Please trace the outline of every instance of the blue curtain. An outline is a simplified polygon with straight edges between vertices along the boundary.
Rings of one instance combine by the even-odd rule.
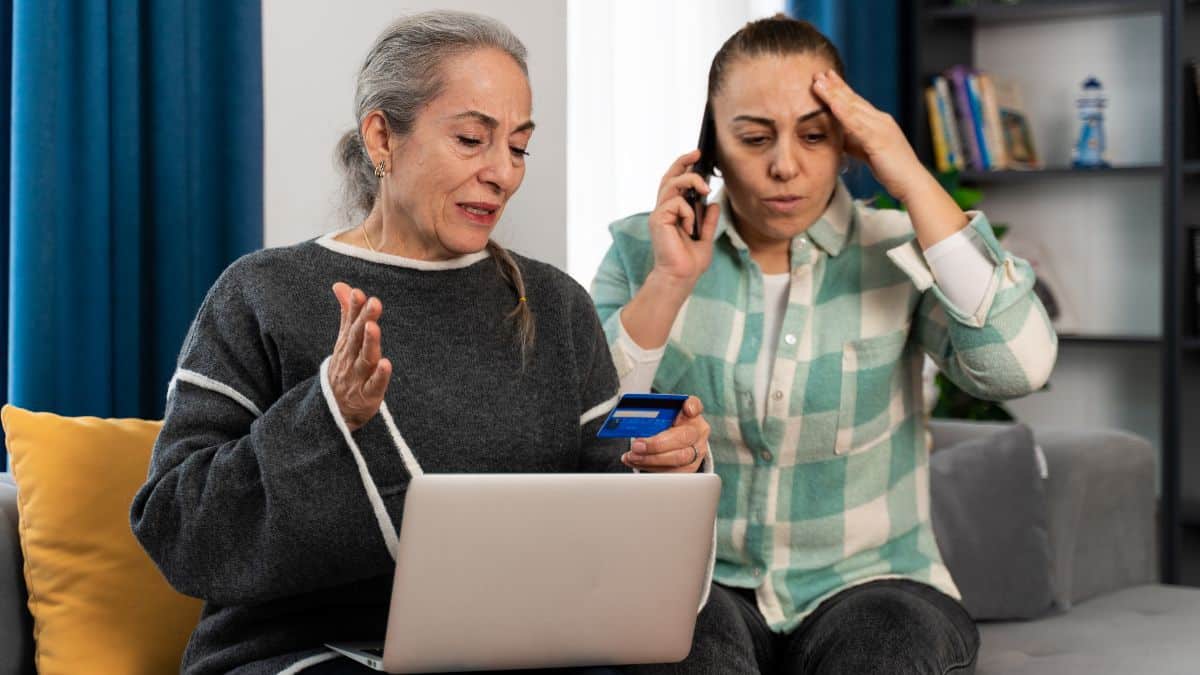
[[[19,406],[62,414],[154,418],[162,415],[166,386],[187,329],[207,289],[231,260],[262,245],[262,88],[260,3],[237,0],[11,0],[11,80],[11,192],[8,309],[8,400]]]
[[[900,18],[900,0],[788,0],[788,11],[791,16],[810,21],[827,36],[838,48],[846,67],[847,82],[862,96],[876,107],[902,121],[900,81],[901,55],[899,51]],[[857,164],[846,175],[847,185],[855,196],[867,199],[882,191],[867,167]]]

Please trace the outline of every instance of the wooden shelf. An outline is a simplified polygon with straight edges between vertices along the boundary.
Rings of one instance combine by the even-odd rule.
[[[1013,5],[992,0],[978,0],[975,4],[964,6],[946,6],[927,9],[929,17],[941,20],[958,20],[969,19],[979,23],[1007,23],[1062,18],[1071,18],[1160,12],[1163,4],[1156,0],[1024,0]]]
[[[959,177],[963,183],[979,184],[984,183],[1023,183],[1052,178],[1081,178],[1127,176],[1152,176],[1162,174],[1162,165],[1132,165],[1090,169],[1080,169],[1069,167],[1059,167],[1036,170],[1014,170],[984,171],[968,170],[960,172]]]
[[[1161,338],[1156,335],[1115,335],[1093,334],[1059,334],[1059,344],[1070,344],[1112,346],[1155,346],[1161,343]]]

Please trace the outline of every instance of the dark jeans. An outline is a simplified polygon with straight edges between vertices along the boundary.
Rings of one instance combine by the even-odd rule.
[[[636,666],[629,670],[638,674],[707,675],[773,674],[788,675],[866,675],[873,674],[904,675],[966,675],[974,672],[980,637],[973,620],[958,602],[930,586],[904,579],[887,579],[852,587],[826,600],[790,634],[772,633],[757,608],[753,591],[713,585],[708,604],[698,617],[692,653],[680,664]]]

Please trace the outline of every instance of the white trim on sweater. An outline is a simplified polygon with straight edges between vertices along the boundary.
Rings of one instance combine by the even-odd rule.
[[[620,395],[618,394],[611,398],[593,407],[582,414],[580,418],[580,426],[584,426],[589,422],[609,412],[616,404]]]
[[[373,251],[339,241],[335,237],[354,228],[345,228],[338,231],[328,233],[316,240],[316,244],[334,252],[373,262],[425,271],[441,271],[465,268],[489,257],[490,253],[486,249],[442,261],[429,261]]]
[[[194,371],[179,368],[168,385],[168,393],[175,387],[176,381],[182,381],[227,396],[248,410],[256,417],[262,417],[262,412],[249,398],[225,384]]]
[[[322,392],[330,412],[350,449],[353,457],[358,468],[360,479],[365,489],[379,528],[390,556],[395,560],[398,546],[398,539],[393,522],[385,507],[380,493],[370,473],[360,449],[353,437],[339,408],[329,383],[328,372],[330,356],[321,362],[319,375]]]
[[[390,412],[385,401],[382,401],[380,409],[384,420],[393,442],[399,451],[402,460],[410,476],[414,477],[423,474],[423,470],[417,461],[411,449],[399,431]]]
[[[311,666],[332,660],[341,656],[340,654],[330,651],[330,652],[317,654],[307,657],[296,662],[278,673],[278,675],[293,675]]]

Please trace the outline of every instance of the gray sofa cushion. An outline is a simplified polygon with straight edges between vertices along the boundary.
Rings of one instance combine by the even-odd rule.
[[[1078,604],[1069,612],[1046,617],[1034,622],[986,623],[980,624],[981,646],[976,671],[978,675],[1126,675],[1133,674],[1178,675],[1200,673],[1200,655],[1195,644],[1200,632],[1200,589],[1154,585],[1128,588]]]
[[[1054,568],[1053,583],[1058,609],[1067,610],[1074,604],[1118,589],[1157,582],[1156,473],[1156,451],[1147,440],[1123,431],[1039,428],[1035,437],[1047,460],[1050,477],[1045,481],[1049,531]],[[986,423],[939,419],[929,422],[935,448],[945,448],[967,440],[992,434],[1011,426],[1006,423]]]
[[[23,574],[23,560],[19,544],[16,487],[9,474],[0,473],[0,675],[15,675],[35,672],[33,663],[34,647],[32,633],[32,618],[28,610]]]
[[[1031,619],[1046,613],[1053,605],[1051,548],[1048,533],[1045,489],[1031,431],[1027,425],[1017,424],[987,436],[971,439],[933,452],[930,463],[931,513],[933,528],[945,562],[963,596],[963,604],[974,619]]]

